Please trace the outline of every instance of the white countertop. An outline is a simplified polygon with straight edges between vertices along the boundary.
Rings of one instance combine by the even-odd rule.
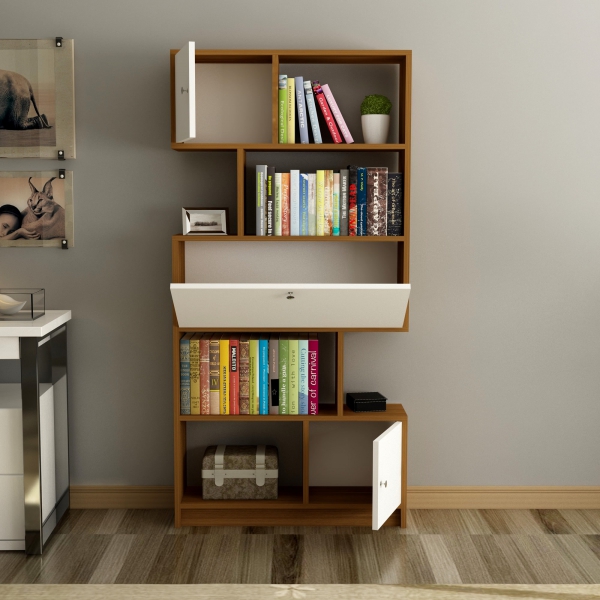
[[[71,320],[71,310],[47,310],[44,316],[32,321],[4,321],[0,320],[0,338],[11,337],[43,337],[58,327]]]

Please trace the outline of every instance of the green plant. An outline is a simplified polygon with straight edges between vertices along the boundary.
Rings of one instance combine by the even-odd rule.
[[[392,107],[391,101],[385,96],[376,94],[366,96],[361,105],[361,115],[374,114],[378,114],[389,115]]]

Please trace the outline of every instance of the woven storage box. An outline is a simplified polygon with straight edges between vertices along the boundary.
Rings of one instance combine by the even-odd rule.
[[[203,457],[202,464],[202,493],[203,499],[216,500],[253,499],[278,499],[278,451],[276,447],[263,445],[255,446],[246,446],[220,445],[208,447]]]

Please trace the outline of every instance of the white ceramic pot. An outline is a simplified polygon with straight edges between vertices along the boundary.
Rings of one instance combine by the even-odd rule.
[[[390,120],[390,115],[374,114],[361,115],[361,120],[364,142],[368,144],[383,144],[387,142]]]

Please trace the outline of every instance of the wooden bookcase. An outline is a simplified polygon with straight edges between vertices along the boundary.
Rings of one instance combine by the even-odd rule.
[[[410,201],[411,51],[307,50],[197,50],[192,43],[179,50],[171,50],[172,149],[182,152],[217,151],[236,153],[237,194],[233,236],[193,236],[175,235],[172,239],[172,283],[185,283],[185,251],[187,243],[196,244],[237,242],[276,243],[371,243],[396,244],[396,284],[409,284]],[[371,487],[309,487],[309,448],[311,423],[320,422],[354,423],[375,421],[401,423],[401,454],[399,480],[402,502],[384,524],[406,527],[407,439],[407,416],[402,405],[395,403],[393,396],[385,413],[354,413],[344,405],[344,335],[351,331],[408,331],[408,309],[402,327],[345,327],[341,328],[289,327],[278,329],[241,327],[236,322],[229,328],[204,326],[180,328],[175,310],[173,314],[173,381],[175,526],[231,525],[236,526],[314,525],[371,526],[373,510],[373,491]],[[335,338],[335,393],[329,404],[319,404],[319,415],[180,415],[179,342],[184,333],[191,332],[225,331],[274,331],[331,332]],[[346,153],[348,158],[355,153],[385,153],[404,174],[404,236],[397,237],[257,237],[248,225],[254,218],[254,197],[248,193],[247,183],[249,155],[254,152],[283,153],[293,152]],[[336,65],[340,68],[358,65],[372,66],[387,65],[394,66],[397,95],[392,122],[397,125],[391,136],[395,143],[376,145],[362,144],[360,127],[352,127],[355,144],[277,144],[277,91],[278,77],[282,64],[291,71],[290,65]],[[203,501],[200,488],[187,485],[187,423],[216,421],[231,423],[288,421],[302,423],[302,485],[297,487],[281,487],[278,501]],[[267,81],[270,73],[270,123],[252,135],[258,141],[230,142],[206,141],[187,134],[187,141],[179,142],[181,126],[189,128],[195,120],[195,102],[189,101],[189,89],[195,86],[201,95],[202,81],[194,81],[198,65],[210,65],[209,74],[232,65],[260,65],[257,73]],[[363,96],[374,91],[359,89]],[[269,118],[262,115],[263,125]]]

